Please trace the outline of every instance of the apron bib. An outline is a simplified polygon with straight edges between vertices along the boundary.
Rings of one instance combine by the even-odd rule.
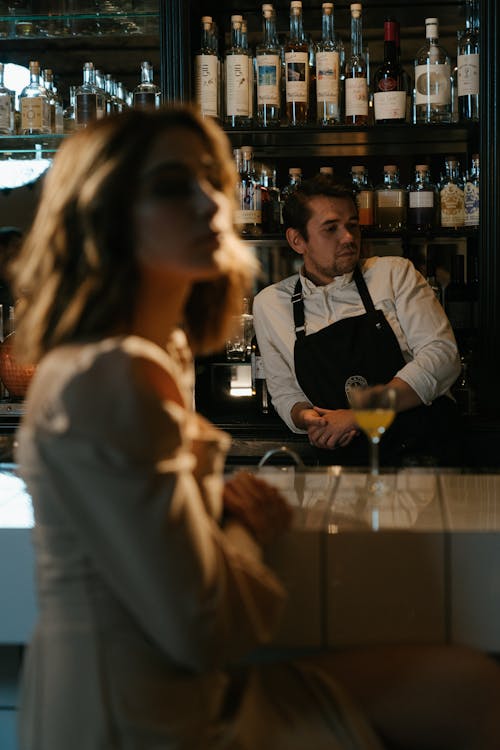
[[[342,409],[349,408],[346,392],[350,386],[366,383],[372,385],[389,382],[405,363],[396,335],[381,310],[376,310],[359,266],[354,269],[353,278],[365,309],[365,314],[340,320],[311,335],[305,335],[305,316],[301,280],[297,281],[292,300],[296,339],[294,349],[295,372],[299,385],[313,405],[328,409]],[[381,464],[398,466],[402,463],[453,464],[458,460],[458,444],[457,440],[458,412],[456,405],[449,397],[441,396],[429,406],[422,405],[398,414],[393,423],[384,435],[380,444]],[[368,440],[362,433],[346,447],[330,451],[317,449],[319,462],[327,464],[362,465],[368,463]]]

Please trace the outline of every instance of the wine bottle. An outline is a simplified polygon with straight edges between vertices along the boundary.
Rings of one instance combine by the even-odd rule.
[[[458,35],[457,64],[458,110],[459,120],[465,122],[479,120],[479,63],[480,51],[479,28],[478,0],[466,0],[466,18],[464,31]]]
[[[30,82],[22,91],[19,97],[19,102],[21,117],[21,134],[26,135],[33,135],[46,134],[50,133],[50,108],[49,99],[46,91],[41,82],[40,75],[40,63],[37,61],[30,61],[29,65],[30,77]]]
[[[308,119],[309,103],[309,46],[303,29],[302,12],[302,0],[292,0],[290,7],[290,35],[285,47],[286,83],[286,107],[288,123],[292,126],[306,125]]]
[[[375,222],[379,229],[386,231],[398,231],[406,226],[407,212],[407,191],[399,184],[399,171],[396,165],[386,165],[384,168],[384,182],[375,189]]]
[[[12,135],[15,131],[15,122],[14,118],[15,112],[15,91],[8,89],[4,84],[4,63],[0,63],[0,134],[5,135]]]
[[[362,28],[362,6],[359,2],[350,5],[351,15],[351,54],[345,65],[345,125],[367,125],[369,108],[368,83],[368,75],[366,58],[363,53]]]
[[[253,163],[253,151],[251,146],[242,146],[240,150],[241,156],[239,174],[239,185],[238,189],[239,201],[239,205],[235,213],[235,223],[242,235],[249,235],[254,236],[262,233],[262,212],[261,189],[260,184],[255,174]]]
[[[421,231],[427,231],[433,229],[437,223],[437,217],[438,195],[437,187],[431,180],[430,169],[428,165],[424,164],[420,164],[415,166],[415,176],[413,182],[409,185],[408,192],[408,227],[414,230]]]
[[[425,22],[426,28],[426,44],[418,51],[415,61],[415,91],[416,123],[449,123],[451,119],[451,74],[450,59],[446,51],[438,42],[438,18],[427,18]]]
[[[256,53],[257,97],[257,123],[263,127],[278,127],[280,123],[281,107],[281,64],[280,49],[277,42],[276,27],[276,15],[272,6],[266,3],[262,6],[263,20],[263,36],[261,44],[257,46]]]
[[[374,123],[383,124],[401,123],[406,121],[407,101],[407,93],[404,87],[404,79],[399,59],[398,49],[399,25],[397,21],[387,18],[384,23],[384,61],[375,73],[373,86],[374,94]]]
[[[479,154],[472,154],[472,167],[466,178],[464,189],[464,226],[476,227],[479,225],[480,209],[479,176]]]
[[[217,54],[213,20],[211,16],[202,16],[201,21],[201,46],[195,57],[195,100],[203,117],[219,118],[219,99],[220,77],[219,62]]]
[[[335,34],[334,21],[334,5],[330,2],[322,3],[322,37],[316,46],[316,87],[317,121],[320,125],[327,126],[340,123],[340,53]]]
[[[248,52],[242,45],[242,25],[243,19],[241,15],[232,15],[231,20],[231,47],[226,51],[225,72],[225,125],[232,128],[243,128],[250,127],[252,122],[249,109],[250,95]]]

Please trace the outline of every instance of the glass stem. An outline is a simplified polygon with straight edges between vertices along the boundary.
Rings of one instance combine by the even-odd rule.
[[[370,472],[372,476],[379,476],[379,439],[372,439],[370,442],[370,459],[371,467]]]

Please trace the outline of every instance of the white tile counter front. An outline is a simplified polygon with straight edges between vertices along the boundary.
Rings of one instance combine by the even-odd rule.
[[[269,564],[278,572],[289,592],[289,602],[277,641],[281,647],[338,647],[377,643],[440,642],[464,643],[500,653],[500,475],[475,475],[413,469],[385,475],[390,491],[378,502],[366,502],[366,474],[337,467],[300,470],[288,467],[249,468],[280,488],[294,509],[294,528],[265,553]],[[30,538],[33,521],[30,500],[12,465],[0,464],[0,644],[25,643],[29,638],[36,614],[33,580],[33,554]]]

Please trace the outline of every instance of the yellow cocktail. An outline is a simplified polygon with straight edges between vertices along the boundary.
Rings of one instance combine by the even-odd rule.
[[[359,426],[371,440],[379,438],[393,422],[396,413],[394,409],[384,408],[376,408],[372,409],[353,409],[356,421]]]

